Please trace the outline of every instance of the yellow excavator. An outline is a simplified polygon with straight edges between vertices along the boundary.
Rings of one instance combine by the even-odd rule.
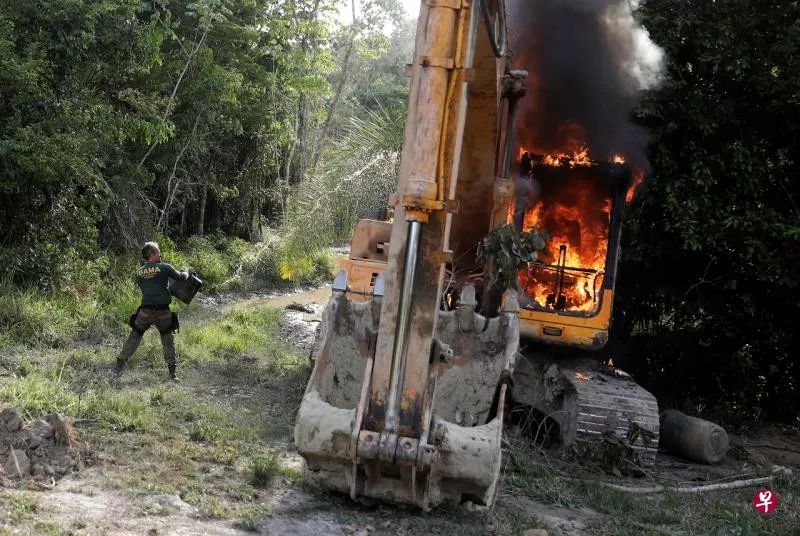
[[[591,352],[605,346],[611,319],[622,216],[632,173],[623,163],[589,161],[580,155],[534,155],[515,146],[516,115],[526,91],[526,72],[512,69],[506,54],[505,4],[499,0],[426,0],[421,7],[417,29],[398,191],[389,198],[394,211],[391,222],[363,220],[356,227],[349,254],[333,284],[314,351],[314,368],[296,418],[295,444],[305,461],[305,480],[361,498],[413,504],[426,509],[444,503],[493,504],[501,466],[503,424],[512,405],[536,415],[560,444],[569,447],[594,441],[608,433],[630,437],[631,430],[647,430],[634,441],[644,463],[653,463],[658,439],[658,407],[653,396]],[[510,223],[520,231],[545,228],[549,234],[548,252],[519,270],[519,292],[509,288],[491,298],[478,246],[487,234]],[[515,202],[515,187],[525,180],[535,181],[538,194],[529,208]]]

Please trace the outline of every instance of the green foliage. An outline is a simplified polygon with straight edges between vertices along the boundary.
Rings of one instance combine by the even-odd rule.
[[[41,293],[31,289],[17,290],[8,283],[0,285],[0,322],[9,340],[33,344],[42,344],[56,346],[62,345],[69,341],[85,336],[97,320],[100,313],[98,308],[90,300],[69,294]]]
[[[278,272],[283,280],[295,283],[302,283],[306,282],[317,283],[330,280],[335,273],[336,261],[329,249],[322,249],[318,247],[306,250],[307,242],[297,238],[297,235],[291,235],[278,252]]]
[[[69,285],[57,290],[41,292],[29,287],[18,288],[7,279],[0,282],[0,348],[17,345],[32,347],[41,346],[62,347],[77,341],[96,341],[126,331],[128,319],[140,304],[141,294],[135,283],[134,274],[139,261],[132,256],[102,257],[97,263],[105,270],[71,275]],[[232,287],[253,285],[258,277],[270,282],[278,281],[275,244],[267,245],[262,243],[251,245],[239,239],[230,240],[218,235],[204,238],[191,238],[180,250],[169,238],[161,237],[160,243],[164,260],[175,264],[178,268],[193,267],[205,281],[204,292]],[[322,268],[314,268],[314,277],[321,277]],[[319,252],[320,258],[326,258],[327,253]],[[176,300],[175,307],[182,307]]]
[[[281,474],[283,469],[278,456],[273,452],[268,455],[255,458],[251,461],[249,471],[249,482],[256,487],[265,487],[269,485],[275,477]]]
[[[279,270],[279,251],[281,240],[277,235],[270,235],[263,238],[261,242],[255,244],[243,255],[241,260],[242,274],[248,274],[251,280],[257,283],[264,284],[274,284],[281,281]],[[234,274],[232,284],[241,284],[241,274]]]
[[[653,169],[627,218],[620,278],[617,334],[623,342],[632,334],[627,366],[666,403],[715,417],[746,421],[766,417],[794,420],[800,410],[800,337],[796,325],[800,279],[800,182],[796,181],[800,163],[800,104],[797,97],[800,37],[800,8],[796,3],[742,1],[686,3],[673,0],[642,1],[642,18],[654,41],[665,49],[669,61],[666,84],[647,98],[637,113],[652,133],[651,160]]]
[[[142,393],[122,393],[104,390],[91,390],[84,392],[76,392],[75,387],[70,382],[70,371],[65,371],[62,364],[32,373],[6,384],[0,391],[1,398],[21,411],[28,420],[50,413],[59,413],[73,416],[95,418],[99,419],[102,424],[110,429],[124,431],[149,429],[154,423],[154,416]]]
[[[54,287],[68,286],[73,275],[92,271],[98,244],[134,249],[158,231],[173,236],[214,230],[258,239],[264,215],[268,217],[283,200],[273,194],[275,186],[288,179],[297,143],[296,116],[301,95],[309,107],[302,112],[309,118],[322,107],[327,88],[326,72],[331,69],[329,51],[331,1],[218,0],[154,2],[122,0],[48,2],[40,5],[21,0],[11,0],[0,5],[0,84],[4,89],[0,112],[0,227],[4,228],[0,256],[0,274],[18,284]],[[222,283],[222,260],[213,256],[190,259],[202,265],[211,284]]]
[[[399,171],[399,158],[403,140],[404,122],[404,107],[387,108],[379,107],[375,110],[362,109],[363,117],[351,118],[342,136],[325,155],[319,172],[297,186],[289,200],[289,211],[286,222],[287,238],[282,247],[280,270],[283,279],[296,280],[321,274],[319,269],[328,262],[320,257],[331,244],[348,242],[359,219],[366,218],[383,219],[390,194],[396,187]],[[309,215],[313,216],[313,225],[309,225]]]
[[[8,492],[0,495],[0,504],[5,505],[4,509],[8,520],[13,524],[18,524],[28,519],[33,514],[39,510],[40,506],[37,500],[31,498],[20,492]],[[1,516],[0,520],[3,520]]]
[[[220,432],[218,428],[207,423],[201,422],[197,423],[191,423],[189,430],[189,438],[193,441],[213,441],[219,437]]]
[[[482,241],[479,253],[482,261],[489,269],[487,286],[504,289],[511,288],[519,290],[519,286],[517,278],[519,267],[527,263],[536,261],[538,257],[537,251],[544,250],[548,236],[546,231],[518,232],[513,225],[508,224],[497,228],[487,235]]]
[[[271,340],[271,330],[277,326],[281,314],[279,310],[258,308],[238,308],[225,313],[219,318],[201,327],[186,325],[177,341],[177,349],[185,362],[223,362],[237,358],[247,352],[269,344]]]

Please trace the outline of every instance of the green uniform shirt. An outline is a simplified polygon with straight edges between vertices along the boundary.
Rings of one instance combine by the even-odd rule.
[[[182,280],[186,278],[185,275],[178,272],[169,263],[156,263],[146,262],[139,267],[136,273],[137,282],[142,292],[142,305],[148,306],[153,305],[169,305],[171,302],[171,295],[168,290],[169,279]]]

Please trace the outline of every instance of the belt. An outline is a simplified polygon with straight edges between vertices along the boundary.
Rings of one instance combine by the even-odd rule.
[[[169,304],[154,304],[148,305],[142,304],[139,309],[150,310],[169,310],[170,306]]]

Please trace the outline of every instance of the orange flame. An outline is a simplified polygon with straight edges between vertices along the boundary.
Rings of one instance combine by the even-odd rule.
[[[591,376],[590,375],[586,375],[579,372],[575,372],[575,378],[580,381],[587,382],[591,380]]]
[[[542,161],[543,164],[548,166],[559,167],[566,163],[569,167],[573,168],[577,166],[589,166],[593,164],[589,156],[589,149],[587,146],[583,146],[571,154],[565,153],[558,153],[545,155]]]
[[[590,312],[597,309],[601,295],[607,255],[612,202],[606,191],[591,180],[584,178],[577,168],[594,166],[598,163],[590,159],[588,146],[583,143],[578,150],[539,155],[532,154],[537,165],[575,169],[577,174],[565,184],[542,184],[542,197],[524,214],[523,231],[546,230],[550,237],[547,246],[548,251],[540,254],[540,262],[530,264],[527,270],[520,270],[518,278],[521,287],[531,300],[523,306],[538,310],[563,310],[577,312]],[[631,200],[636,189],[643,180],[643,172],[636,171],[630,188],[627,193],[627,201]],[[608,161],[618,165],[627,163],[624,155],[614,154]],[[508,223],[514,222],[514,202],[508,209]],[[520,157],[531,150],[521,146]],[[562,245],[566,249],[561,253]]]
[[[547,246],[548,252],[540,253],[540,261],[519,272],[520,285],[535,303],[528,304],[533,308],[548,310],[560,309],[588,312],[597,308],[603,279],[608,245],[608,237],[612,200],[596,182],[587,177],[577,176],[565,183],[553,181],[542,185],[542,197],[524,214],[523,231],[546,230],[550,237]],[[565,248],[562,261],[565,268],[562,282],[558,266],[561,246]],[[513,223],[513,205],[509,207],[508,222]],[[556,292],[558,288],[564,304],[558,305]]]
[[[630,203],[634,198],[637,190],[642,183],[644,179],[644,172],[638,169],[635,174],[632,182],[626,193],[626,203]]]

